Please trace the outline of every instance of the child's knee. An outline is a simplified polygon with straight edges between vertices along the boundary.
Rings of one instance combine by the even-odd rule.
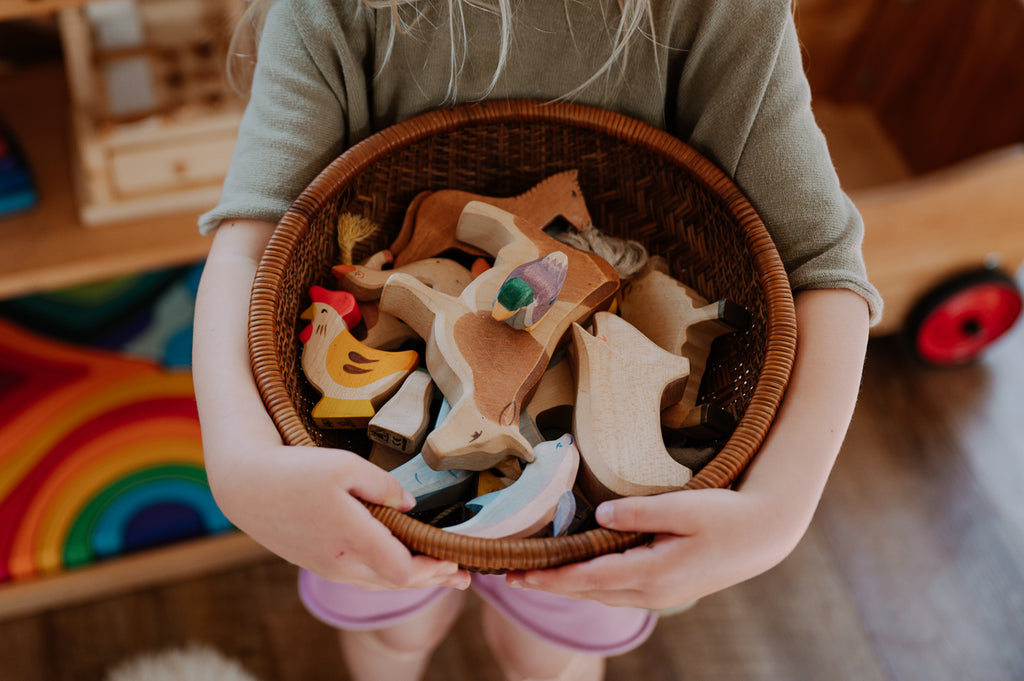
[[[382,652],[387,652],[398,655],[406,654],[415,655],[431,651],[440,644],[460,614],[465,595],[462,591],[451,590],[424,609],[395,624],[376,630],[349,632],[352,640],[360,639],[364,646],[380,648]]]
[[[508,681],[599,681],[604,678],[604,658],[578,652],[547,642],[511,621],[492,606],[486,603],[482,609],[483,630],[489,646],[501,670]]]

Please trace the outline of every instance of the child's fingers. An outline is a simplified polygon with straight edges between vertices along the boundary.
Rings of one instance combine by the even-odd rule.
[[[353,472],[351,485],[349,489],[350,493],[356,497],[365,501],[393,508],[403,512],[412,509],[415,505],[415,498],[408,491],[403,488],[396,478],[380,468],[372,464],[366,464],[357,472]]]
[[[698,531],[703,518],[716,507],[723,494],[734,494],[723,490],[688,490],[649,496],[623,498],[601,503],[595,511],[597,521],[604,527],[621,531],[688,535]]]
[[[421,588],[444,583],[457,574],[458,566],[455,562],[441,561],[423,556],[412,556],[407,548],[391,534],[387,528],[370,515],[358,500],[348,499],[354,505],[353,514],[345,525],[345,544],[348,548],[338,558],[355,560],[365,565],[372,574],[377,575],[382,586],[389,588]]]

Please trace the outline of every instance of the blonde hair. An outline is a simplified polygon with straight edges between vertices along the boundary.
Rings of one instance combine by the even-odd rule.
[[[458,77],[466,56],[468,41],[465,31],[464,9],[467,5],[495,12],[500,20],[499,60],[484,97],[495,87],[506,65],[512,38],[512,0],[446,0],[449,12],[448,32],[451,47],[449,59],[450,73],[446,101],[450,103],[456,102]],[[612,51],[600,68],[585,81],[562,95],[562,99],[571,98],[610,72],[617,62],[621,64],[619,81],[620,83],[631,44],[636,35],[646,35],[653,45],[655,39],[651,0],[617,0],[621,12],[614,29]],[[238,23],[230,41],[227,70],[229,81],[238,92],[245,94],[249,89],[259,37],[272,0],[249,0],[249,5]],[[415,4],[428,0],[360,0],[368,7],[374,9],[390,9],[391,20],[385,63],[390,56],[397,32],[410,32],[418,16],[415,10]],[[403,15],[402,6],[413,9],[413,18],[411,22]]]

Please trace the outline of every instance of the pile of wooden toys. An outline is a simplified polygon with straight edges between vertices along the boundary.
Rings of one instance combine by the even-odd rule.
[[[308,380],[323,395],[311,413],[318,428],[363,428],[374,445],[369,459],[391,472],[417,499],[416,515],[453,532],[488,538],[561,535],[586,526],[589,509],[606,499],[679,490],[716,451],[700,444],[701,438],[722,437],[731,425],[713,406],[696,402],[711,343],[719,336],[747,326],[744,308],[724,300],[710,303],[670,274],[664,260],[652,256],[641,270],[625,280],[606,259],[549,234],[543,227],[560,217],[578,233],[595,230],[573,170],[553,176],[520,196],[499,199],[453,190],[420,193],[412,202],[393,246],[356,265],[344,262],[332,268],[340,290],[312,287],[300,363]],[[338,220],[342,259],[350,261],[353,241],[373,230],[360,216],[344,215]]]

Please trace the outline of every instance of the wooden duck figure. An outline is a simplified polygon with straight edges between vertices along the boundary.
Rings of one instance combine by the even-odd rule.
[[[503,321],[516,329],[529,331],[535,327],[554,304],[565,282],[569,262],[566,253],[559,251],[554,251],[544,256],[516,266],[502,284],[495,298],[492,309],[492,317],[499,321]]]
[[[396,391],[405,379],[417,367],[419,356],[415,351],[389,352],[372,348],[358,341],[348,330],[360,321],[359,309],[352,294],[342,291],[332,291],[314,285],[309,291],[313,303],[300,317],[312,322],[301,332],[300,339],[303,343],[301,366],[308,380],[321,393],[322,398],[313,408],[312,417],[320,428],[364,428],[381,404]]]

